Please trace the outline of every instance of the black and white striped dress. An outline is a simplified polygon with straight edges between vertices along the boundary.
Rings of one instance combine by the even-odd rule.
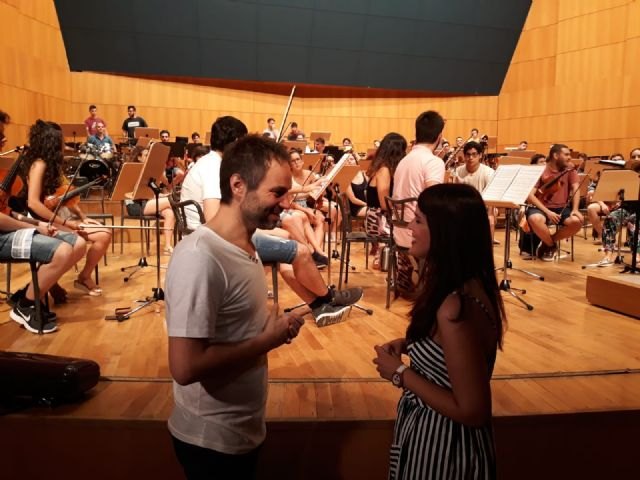
[[[393,442],[390,454],[390,480],[441,479],[492,479],[496,478],[495,465],[495,453],[492,429],[490,425],[479,428],[468,427],[440,414],[427,405],[411,391],[405,390],[399,402]],[[408,344],[407,348],[412,369],[439,386],[451,389],[442,347],[429,338]],[[490,367],[492,372],[493,366],[492,360]]]

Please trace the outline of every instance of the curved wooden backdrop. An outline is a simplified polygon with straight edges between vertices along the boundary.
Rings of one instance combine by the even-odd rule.
[[[389,131],[396,131],[412,139],[414,118],[425,109],[437,109],[448,119],[445,134],[451,141],[456,135],[467,136],[472,126],[499,138],[499,146],[513,145],[526,138],[533,148],[545,151],[552,142],[566,142],[573,148],[604,156],[620,149],[626,155],[632,146],[640,144],[640,133],[633,129],[633,120],[640,111],[640,76],[636,58],[640,57],[640,2],[632,0],[535,0],[500,95],[492,97],[395,97],[386,92],[375,98],[347,97],[337,89],[334,98],[324,92],[323,98],[296,98],[289,118],[298,122],[305,132],[331,131],[333,143],[348,135],[362,151]],[[217,115],[230,114],[241,118],[252,131],[261,131],[270,115],[280,120],[287,98],[273,93],[85,72],[70,72],[53,3],[49,0],[0,0],[0,16],[3,20],[4,38],[0,61],[0,108],[12,114],[13,124],[8,131],[9,145],[25,142],[29,125],[38,117],[67,123],[80,122],[86,117],[89,103],[96,103],[112,134],[118,134],[128,104],[133,103],[151,126],[169,129],[173,135],[189,136],[194,130],[204,135]]]

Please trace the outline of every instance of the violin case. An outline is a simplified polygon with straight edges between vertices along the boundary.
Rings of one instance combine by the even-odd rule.
[[[6,403],[27,399],[34,403],[43,403],[50,405],[77,400],[97,384],[100,377],[100,367],[96,362],[91,360],[32,353],[12,352],[0,352],[0,402]]]

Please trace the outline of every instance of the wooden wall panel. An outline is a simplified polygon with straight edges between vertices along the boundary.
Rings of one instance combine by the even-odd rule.
[[[535,147],[546,151],[551,143],[562,142],[593,155],[609,155],[615,151],[621,151],[626,155],[637,142],[635,127],[635,107],[640,105],[640,65],[637,59],[640,58],[640,3],[633,0],[564,0],[560,1],[534,0],[522,36],[511,64],[498,103],[499,146],[515,145],[524,137]]]

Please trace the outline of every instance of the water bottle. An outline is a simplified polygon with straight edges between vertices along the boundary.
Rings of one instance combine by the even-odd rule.
[[[390,247],[386,246],[382,249],[380,259],[380,269],[383,273],[388,271],[390,267],[391,256]]]

